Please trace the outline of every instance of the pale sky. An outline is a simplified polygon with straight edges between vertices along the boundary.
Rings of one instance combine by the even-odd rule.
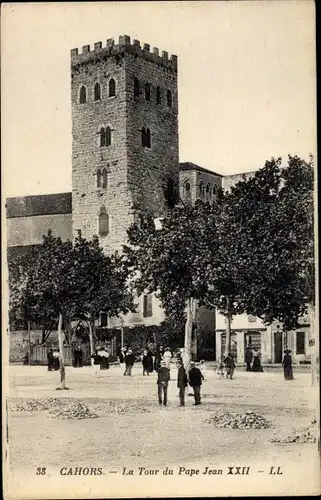
[[[8,4],[2,5],[2,162],[3,192],[6,197],[33,194],[62,192],[71,190],[71,140],[70,69],[70,49],[100,41],[106,44],[106,39],[125,34],[178,56],[180,161],[190,161],[223,174],[249,171],[260,167],[272,156],[299,155],[307,159],[309,154],[316,151],[315,15],[313,1],[269,1],[242,2],[189,2],[84,3]]]

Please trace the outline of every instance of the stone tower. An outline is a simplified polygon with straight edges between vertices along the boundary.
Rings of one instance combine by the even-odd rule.
[[[76,48],[71,51],[72,147],[72,213],[73,235],[79,228],[87,239],[95,234],[99,235],[101,245],[107,253],[121,249],[126,240],[128,227],[137,217],[140,211],[146,208],[152,211],[155,217],[161,217],[171,204],[172,192],[178,192],[179,177],[178,134],[177,57],[164,51],[160,54],[156,47],[151,52],[149,44],[141,45],[137,39],[131,43],[127,35],[119,37],[118,45],[111,38],[104,48],[100,42],[95,43],[92,51],[88,45],[83,46],[81,55]]]

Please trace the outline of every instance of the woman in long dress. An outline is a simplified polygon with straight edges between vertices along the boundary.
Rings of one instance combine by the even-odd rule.
[[[284,376],[285,380],[292,380],[294,379],[293,375],[292,362],[292,356],[290,355],[291,351],[292,350],[286,349],[284,352],[284,356],[282,364],[284,371]]]
[[[263,370],[260,359],[260,353],[257,351],[253,349],[253,360],[252,371],[255,372],[263,372]]]

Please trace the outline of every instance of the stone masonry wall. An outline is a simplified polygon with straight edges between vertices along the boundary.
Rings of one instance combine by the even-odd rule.
[[[170,59],[165,51],[160,58],[157,48],[150,54],[149,47],[145,43],[143,50],[137,40],[131,46],[129,37],[123,35],[116,46],[112,40],[107,40],[107,47],[103,48],[101,42],[96,43],[92,52],[89,46],[83,46],[83,53],[79,55],[75,48],[71,53],[71,77],[73,156],[72,192],[73,234],[80,228],[85,237],[89,238],[98,233],[98,217],[101,207],[105,207],[109,217],[109,235],[100,238],[100,244],[107,253],[121,249],[126,240],[128,227],[134,219],[133,205],[155,209],[157,216],[163,207],[164,201],[162,186],[170,173],[177,184],[179,172],[178,161],[177,84],[177,60],[174,55]],[[143,95],[137,102],[133,94],[134,85],[133,80],[135,76],[140,80],[142,92],[144,83],[148,81],[151,85],[151,101],[147,103]],[[99,147],[99,132],[101,127],[111,126],[112,132],[112,144],[107,147]],[[98,169],[108,168],[108,188],[96,188],[96,175]],[[151,130],[151,149],[143,148],[141,144],[141,129],[144,125]],[[108,83],[112,77],[116,83],[116,97],[108,97]],[[102,93],[100,101],[94,101],[94,86],[97,81],[101,84]],[[87,103],[79,104],[79,94],[82,84],[87,88]],[[162,87],[162,105],[156,105],[155,91],[156,84]],[[169,88],[172,92],[173,108],[167,108],[165,92]]]

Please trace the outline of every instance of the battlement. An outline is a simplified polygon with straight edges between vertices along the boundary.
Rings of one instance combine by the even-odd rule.
[[[126,35],[121,35],[119,38],[118,44],[115,44],[114,39],[108,39],[104,48],[101,41],[94,43],[94,48],[90,51],[90,45],[84,45],[82,48],[82,52],[80,54],[77,48],[71,50],[71,64],[72,68],[76,67],[90,61],[97,61],[101,59],[125,54],[125,53],[140,57],[148,61],[169,69],[173,72],[177,73],[177,55],[171,55],[170,58],[168,52],[162,50],[161,55],[159,49],[155,46],[151,52],[150,44],[144,43],[142,47],[140,41],[134,39],[132,43],[130,37]]]

